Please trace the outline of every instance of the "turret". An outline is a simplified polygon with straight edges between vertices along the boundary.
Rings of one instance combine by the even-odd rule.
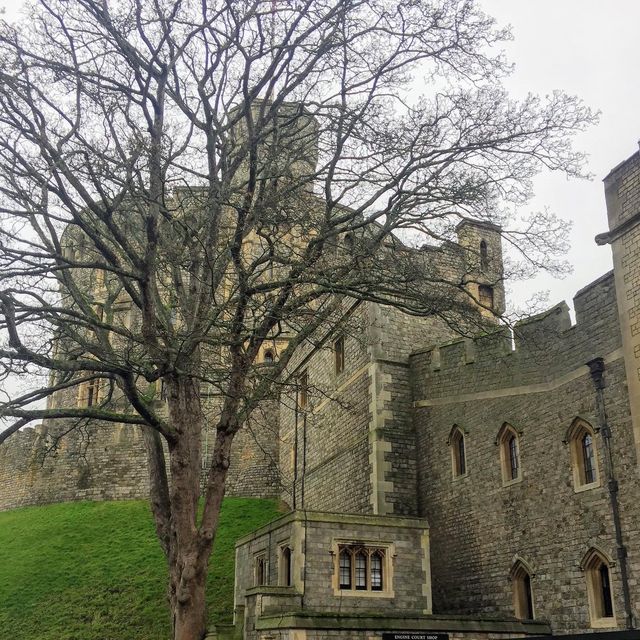
[[[233,127],[232,140],[238,152],[244,156],[243,163],[245,169],[238,174],[244,180],[248,175],[248,167],[251,144],[256,144],[258,151],[258,179],[271,179],[284,182],[293,181],[303,183],[309,191],[318,160],[318,124],[314,115],[301,103],[284,102],[276,108],[270,101],[255,99],[247,109],[241,104],[230,112],[231,121],[238,119]]]
[[[485,308],[491,309],[495,315],[502,315],[505,310],[505,301],[503,263],[501,236],[501,228],[493,223],[470,219],[465,219],[456,226],[459,245],[465,250],[467,288]]]

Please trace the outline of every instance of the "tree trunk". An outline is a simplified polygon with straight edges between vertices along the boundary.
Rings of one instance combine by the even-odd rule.
[[[198,380],[179,376],[167,381],[169,416],[172,426],[179,435],[168,443],[171,475],[169,532],[167,544],[167,554],[169,569],[169,597],[173,630],[173,640],[203,640],[207,632],[207,618],[205,593],[209,559],[215,538],[230,460],[231,443],[238,427],[234,405],[226,407],[217,426],[216,439],[208,474],[202,519],[198,524],[198,503],[200,495],[201,447],[204,418],[201,406]],[[159,536],[163,531],[163,509],[154,509]],[[156,471],[151,478],[162,481],[162,475]],[[156,447],[150,438],[149,447],[159,453]]]
[[[200,492],[201,438],[204,419],[201,407],[198,381],[188,377],[179,377],[169,381],[169,415],[172,425],[178,433],[177,439],[169,444],[171,479],[171,531],[169,549],[170,604],[172,617],[174,640],[201,640],[206,636],[207,624],[205,590],[210,549],[203,549],[203,542],[199,533],[197,511]]]

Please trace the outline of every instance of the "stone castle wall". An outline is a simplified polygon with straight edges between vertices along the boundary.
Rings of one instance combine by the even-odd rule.
[[[613,275],[609,273],[575,296],[576,325],[571,327],[566,305],[559,305],[551,311],[516,327],[515,350],[511,349],[511,338],[502,332],[474,341],[459,341],[413,355],[410,360],[414,400],[414,419],[418,445],[419,509],[431,527],[433,594],[434,612],[513,614],[513,590],[509,572],[518,558],[531,568],[535,619],[550,619],[554,628],[566,631],[590,628],[586,578],[579,564],[589,548],[596,546],[614,560],[617,554],[603,429],[595,433],[599,484],[585,491],[575,491],[567,433],[575,417],[583,418],[597,430],[601,427],[594,384],[586,363],[597,357],[604,358],[604,402],[610,428],[613,471],[618,482],[623,541],[627,548],[634,610],[639,608],[640,552],[637,461],[633,441]],[[495,440],[504,421],[519,432],[521,482],[503,484],[499,448]],[[466,474],[455,478],[448,438],[455,424],[465,433]],[[626,626],[620,561],[611,564],[616,626]]]
[[[0,510],[65,501],[91,500],[143,499],[148,497],[149,482],[143,437],[139,426],[106,423],[79,426],[62,437],[55,448],[56,435],[69,426],[42,426],[21,430],[0,446]],[[278,440],[271,406],[258,414],[237,435],[232,448],[232,464],[229,471],[226,495],[273,498],[280,495],[280,476],[278,472]],[[210,427],[203,436],[203,457],[215,438]],[[208,401],[209,426],[216,414],[215,402]],[[203,482],[207,471],[203,465]]]
[[[148,495],[148,479],[142,434],[138,428],[127,425],[81,426],[61,439],[56,449],[52,449],[53,444],[52,429],[42,426],[26,429],[17,433],[0,446],[0,510],[24,506],[76,500],[106,500],[139,498]]]
[[[280,404],[280,469],[283,476],[283,500],[292,507],[325,511],[370,512],[369,457],[368,429],[370,372],[367,345],[367,322],[366,305],[353,305],[344,331],[345,369],[336,375],[333,344],[336,337],[329,327],[319,333],[314,343],[303,346],[296,355]],[[300,406],[299,391],[295,384],[305,370],[308,382],[308,403],[306,408]]]

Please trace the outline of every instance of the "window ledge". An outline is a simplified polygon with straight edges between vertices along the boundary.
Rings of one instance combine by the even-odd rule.
[[[394,598],[395,594],[393,590],[381,591],[357,590],[339,589],[334,591],[334,595],[341,597],[344,596],[351,597],[374,598]]]
[[[599,618],[591,619],[591,624],[589,625],[593,628],[616,628],[617,626],[615,617],[608,617],[606,618]]]
[[[521,475],[516,478],[508,481],[503,480],[502,486],[504,487],[508,487],[519,483],[523,481],[523,476]]]
[[[469,476],[469,472],[468,471],[463,474],[455,475],[452,476],[452,481],[459,481],[464,479],[468,477]]]
[[[600,487],[601,485],[600,480],[594,482],[577,486],[574,484],[574,493],[579,493]],[[610,620],[607,618],[603,620]]]

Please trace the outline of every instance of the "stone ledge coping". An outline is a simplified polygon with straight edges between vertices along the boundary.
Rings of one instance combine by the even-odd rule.
[[[400,516],[386,515],[344,514],[338,513],[296,510],[284,515],[273,521],[238,539],[235,545],[237,547],[241,546],[256,538],[293,522],[312,522],[359,525],[374,525],[392,528],[403,528],[428,530],[429,526],[425,518],[413,518]]]
[[[291,596],[301,596],[302,594],[296,590],[294,586],[287,587],[281,586],[260,585],[260,586],[251,587],[245,590],[245,596],[260,595]]]
[[[551,634],[551,628],[547,622],[537,621],[523,621],[511,619],[435,615],[406,615],[370,614],[366,615],[303,611],[281,614],[263,615],[256,619],[256,630],[270,630],[278,628],[309,629],[363,630],[432,631],[510,633],[533,634]]]

